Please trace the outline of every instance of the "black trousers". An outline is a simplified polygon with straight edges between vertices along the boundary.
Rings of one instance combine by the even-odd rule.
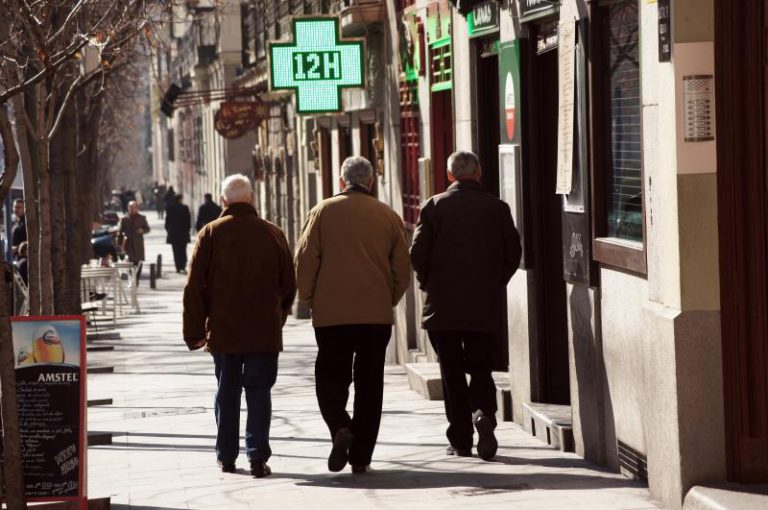
[[[431,343],[438,355],[442,380],[445,410],[449,425],[446,434],[451,445],[458,449],[471,449],[473,444],[473,429],[472,416],[475,411],[479,410],[494,421],[497,409],[496,390],[492,376],[493,356],[492,347],[493,335],[485,333],[450,331],[428,331]],[[467,372],[472,377],[468,386],[466,377]]]
[[[187,252],[186,254],[187,242],[179,243],[173,242],[172,245],[174,259],[175,265],[177,271],[186,269],[187,261]]]
[[[338,430],[346,427],[352,430],[355,439],[350,451],[349,464],[363,466],[370,464],[375,446],[380,425],[383,401],[384,366],[386,350],[391,334],[392,325],[341,325],[315,328],[318,352],[315,369],[317,398],[321,413],[333,439]],[[355,394],[352,418],[346,410],[349,395],[349,387],[354,379]]]

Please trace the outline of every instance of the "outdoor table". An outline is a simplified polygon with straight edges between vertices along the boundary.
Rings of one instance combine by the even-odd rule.
[[[113,328],[116,324],[117,310],[120,299],[118,293],[118,269],[115,267],[97,267],[83,266],[81,270],[81,280],[83,284],[88,286],[92,284],[95,290],[96,286],[96,282],[99,280],[111,281],[112,290],[112,294],[115,302],[112,313],[113,317]]]

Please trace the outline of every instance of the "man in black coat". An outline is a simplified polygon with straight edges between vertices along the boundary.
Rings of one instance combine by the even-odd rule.
[[[210,193],[206,193],[204,196],[204,203],[199,207],[196,222],[196,231],[200,231],[207,224],[219,218],[222,212],[222,208],[214,202]]]
[[[11,233],[11,244],[14,255],[17,255],[18,249],[21,244],[27,240],[27,232],[25,214],[25,207],[23,199],[16,199],[13,204],[13,208],[15,219]]]
[[[473,424],[479,435],[477,450],[482,459],[489,460],[495,456],[498,444],[494,434],[497,407],[495,386],[492,377],[493,339],[500,322],[501,300],[507,284],[519,265],[521,254],[520,240],[508,204],[481,190],[481,170],[477,156],[470,152],[458,151],[448,158],[448,177],[452,184],[447,191],[431,198],[421,210],[411,249],[411,260],[421,287],[426,293],[422,324],[439,356],[446,414],[449,424],[447,435],[450,445],[447,450],[449,455],[470,456],[473,443]],[[465,373],[471,374],[471,384],[467,385]]]
[[[183,202],[183,195],[177,194],[173,203],[166,209],[165,222],[165,228],[167,232],[167,243],[172,245],[175,265],[177,273],[186,274],[187,257],[186,246],[190,241],[191,219],[191,214],[189,209]]]

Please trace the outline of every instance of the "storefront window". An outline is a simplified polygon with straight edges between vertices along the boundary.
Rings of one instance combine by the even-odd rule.
[[[606,207],[607,236],[638,242],[643,242],[642,127],[642,108],[640,94],[639,33],[637,0],[623,0],[605,5],[602,48],[607,72],[603,74],[605,98],[610,103],[604,108],[603,123],[604,135],[600,142],[608,145],[610,153],[606,155],[608,196]]]

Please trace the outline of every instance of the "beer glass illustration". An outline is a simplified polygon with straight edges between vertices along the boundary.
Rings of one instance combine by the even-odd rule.
[[[35,331],[33,343],[33,354],[35,363],[62,363],[65,359],[65,354],[61,339],[56,328],[50,325],[45,325],[40,327]]]

